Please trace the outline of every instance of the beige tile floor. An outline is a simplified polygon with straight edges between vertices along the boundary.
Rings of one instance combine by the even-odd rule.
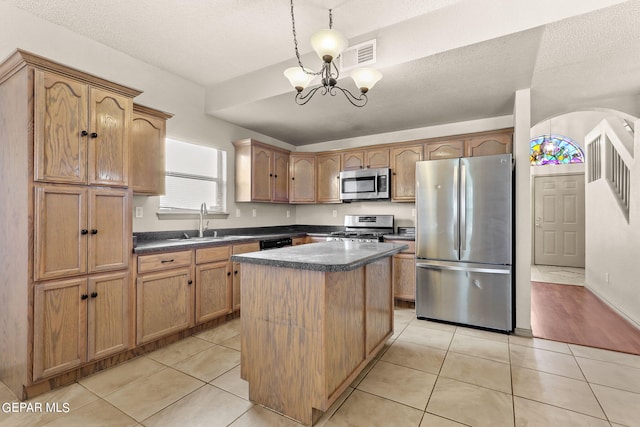
[[[385,348],[317,424],[323,426],[412,426],[416,427],[493,426],[640,426],[640,357],[580,346],[495,333],[418,320],[413,309],[398,309],[395,313],[395,332]],[[35,398],[30,403],[67,403],[70,409],[69,413],[9,413],[0,409],[0,426],[230,426],[234,427],[263,426],[296,426],[300,424],[248,401],[248,385],[239,378],[239,319],[216,329],[201,333],[165,348],[86,378],[77,383]],[[0,403],[15,401],[15,397],[0,383]]]

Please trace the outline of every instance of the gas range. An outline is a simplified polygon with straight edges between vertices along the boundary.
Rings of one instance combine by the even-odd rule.
[[[346,215],[344,220],[345,230],[331,233],[331,235],[327,237],[327,241],[346,241],[369,242],[378,242],[383,241],[384,234],[392,234],[394,217],[393,215]]]

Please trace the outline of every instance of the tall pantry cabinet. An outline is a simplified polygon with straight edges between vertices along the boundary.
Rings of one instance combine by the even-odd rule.
[[[131,257],[131,191],[129,187],[129,150],[133,100],[140,92],[56,63],[18,49],[0,65],[0,158],[2,190],[0,194],[0,272],[0,312],[0,377],[19,398],[28,397],[29,388],[52,376],[128,348],[132,344],[131,326],[129,261]]]

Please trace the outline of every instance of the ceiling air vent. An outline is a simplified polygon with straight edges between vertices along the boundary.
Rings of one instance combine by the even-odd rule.
[[[341,72],[347,71],[368,65],[376,63],[376,38],[347,48],[340,54],[340,68]]]

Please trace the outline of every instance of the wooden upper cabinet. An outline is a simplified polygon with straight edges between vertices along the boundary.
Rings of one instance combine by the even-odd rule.
[[[251,139],[232,142],[235,148],[235,202],[288,202],[289,174],[289,152]]]
[[[365,153],[362,151],[351,151],[342,153],[342,160],[341,158],[342,166],[342,170],[346,171],[350,170],[354,170],[361,169],[365,168]]]
[[[130,125],[132,117],[132,99],[127,97],[92,87],[90,91],[90,130],[88,150],[88,183],[128,187],[129,173],[129,151]]]
[[[396,148],[392,148],[390,154],[392,175],[391,179],[392,199],[394,201],[410,202],[415,200],[415,178],[416,162],[423,160],[423,144],[418,145],[410,145]]]
[[[35,187],[34,260],[34,279],[39,280],[128,268],[131,249],[131,226],[130,199],[127,190],[91,188],[76,186],[46,186],[40,185]]]
[[[274,164],[272,181],[273,185],[272,196],[272,201],[277,202],[282,202],[287,203],[289,200],[289,152],[285,152],[277,150],[274,150],[273,155],[273,166]]]
[[[131,131],[130,158],[130,166],[129,181],[134,194],[161,195],[165,193],[165,154],[166,120],[172,117],[171,114],[134,104],[133,109]]]
[[[315,203],[316,199],[315,193],[316,177],[316,155],[307,153],[291,153],[289,159],[290,168],[289,191],[289,203]]]
[[[464,156],[464,139],[455,139],[457,140],[439,141],[425,144],[425,160],[433,160],[444,159],[459,158]]]
[[[365,168],[383,168],[390,167],[390,148],[379,148],[377,149],[369,149],[364,152],[365,156]]]
[[[512,153],[512,140],[513,132],[510,128],[509,130],[501,132],[483,134],[465,139],[465,157],[480,156],[502,154]]]
[[[86,163],[88,130],[88,110],[89,88],[87,84],[52,73],[36,70],[34,77],[35,82],[34,93],[35,98],[34,125],[34,172],[36,180],[53,182],[82,184],[87,182]]]
[[[323,154],[317,156],[317,202],[322,203],[340,203],[340,185],[339,176],[341,169],[341,154]]]
[[[127,187],[129,176],[129,136],[132,110],[132,97],[97,87],[79,80],[69,78],[47,71],[35,70],[35,98],[34,131],[35,138],[34,149],[34,170],[35,180],[48,182],[121,186]]]

